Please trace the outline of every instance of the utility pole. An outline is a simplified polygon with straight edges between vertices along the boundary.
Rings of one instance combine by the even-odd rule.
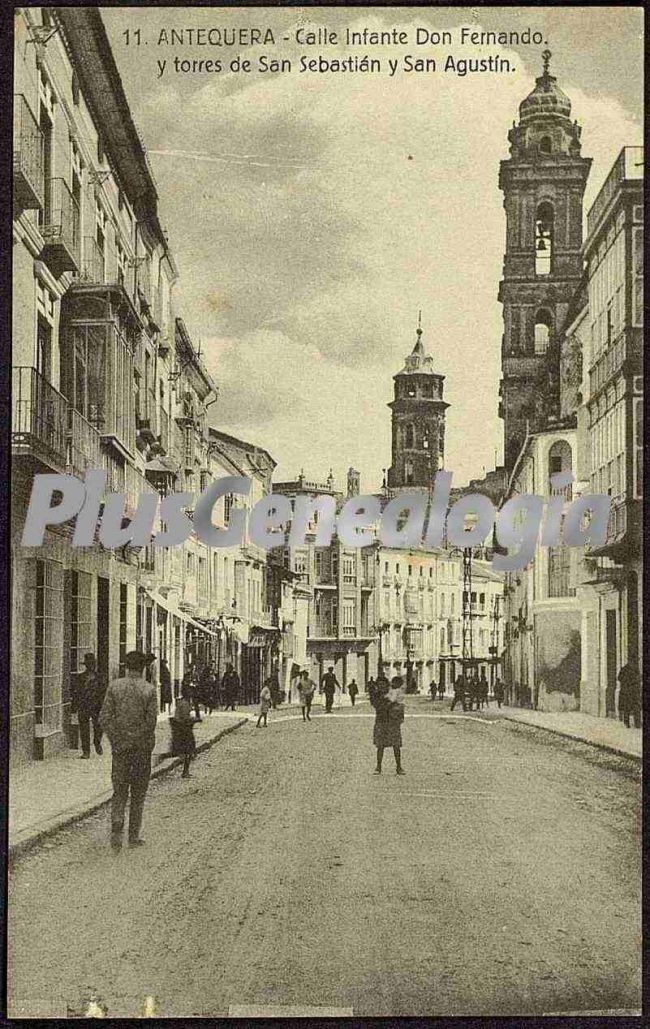
[[[492,643],[491,650],[492,659],[491,666],[491,685],[494,687],[497,675],[499,632],[500,604],[503,597],[498,594],[494,594],[493,601],[492,620],[493,622],[491,636]]]
[[[472,550],[469,546],[463,549],[463,582],[462,605],[462,667],[463,675],[467,676],[468,671],[473,665],[473,632],[471,603],[472,581]]]

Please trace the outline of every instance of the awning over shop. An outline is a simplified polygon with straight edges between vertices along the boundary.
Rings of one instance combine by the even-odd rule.
[[[152,591],[145,590],[150,599],[159,606],[166,610],[171,614],[177,617],[189,625],[191,625],[207,635],[215,638],[219,638],[219,634],[208,628],[190,616],[185,612],[176,607],[173,607],[167,598]]]
[[[251,626],[249,636],[248,645],[255,647],[263,647],[274,641],[279,641],[281,637],[281,631],[276,627]]]

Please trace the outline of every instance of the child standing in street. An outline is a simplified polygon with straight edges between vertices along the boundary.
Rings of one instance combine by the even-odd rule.
[[[310,713],[313,697],[316,689],[316,685],[309,677],[308,671],[304,670],[301,674],[298,684],[298,689],[303,721],[310,721]]]
[[[267,725],[267,715],[272,703],[271,692],[269,685],[265,683],[260,694],[260,709],[256,727],[260,727],[262,720],[265,728]]]
[[[190,763],[195,758],[196,746],[193,727],[197,719],[192,716],[191,709],[192,686],[185,682],[181,689],[181,696],[176,703],[174,716],[169,718],[172,734],[172,755],[177,756],[183,756],[182,778],[191,778],[189,770]]]

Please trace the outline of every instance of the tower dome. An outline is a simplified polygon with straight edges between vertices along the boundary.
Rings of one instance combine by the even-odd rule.
[[[571,111],[571,102],[558,86],[556,78],[550,74],[548,68],[551,55],[550,51],[545,50],[542,55],[544,64],[542,75],[536,78],[536,84],[533,90],[521,103],[519,109],[521,125],[539,116],[558,116],[570,119]]]

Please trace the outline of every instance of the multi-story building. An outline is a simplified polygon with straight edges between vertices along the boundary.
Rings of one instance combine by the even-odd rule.
[[[541,289],[555,305],[550,321],[516,357],[523,389],[509,383],[514,345],[506,311],[503,398],[511,394],[510,415],[504,405],[508,486],[502,499],[521,492],[553,497],[552,475],[571,470],[575,482],[560,490],[568,501],[585,493],[610,494],[612,509],[606,543],[599,548],[538,547],[532,564],[506,577],[505,671],[513,701],[545,709],[577,708],[593,714],[616,715],[617,672],[626,661],[639,662],[641,596],[642,380],[642,149],[624,147],[588,214],[586,239],[581,248],[578,212],[590,163],[579,156],[579,129],[568,121],[568,102],[546,71],[522,107],[521,125],[510,133],[512,143],[524,125],[523,108],[538,93],[534,122],[556,127],[549,146],[540,144],[527,153],[531,182],[546,182],[549,195],[542,203],[556,203],[566,193],[561,237],[553,230],[550,240],[542,224],[515,243],[511,223],[514,200],[503,164],[501,185],[505,187],[509,242],[535,270],[534,290],[522,263],[519,275],[509,274],[508,252],[501,295],[513,311],[541,301]],[[519,409],[528,394],[532,402]]]
[[[21,537],[34,474],[57,471],[82,477],[87,469],[105,469],[108,492],[126,494],[126,529],[142,494],[186,491],[196,495],[217,477],[246,474],[254,480],[248,507],[269,488],[273,461],[266,452],[208,428],[209,409],[218,392],[173,305],[177,269],[159,219],[156,187],[123,90],[98,8],[27,8],[16,14],[14,150],[12,421],[12,615],[11,760],[47,757],[68,743],[70,682],[86,652],[96,653],[100,674],[107,680],[123,671],[126,652],[136,646],[167,658],[177,687],[187,667],[211,661],[221,670],[231,660],[241,671],[246,699],[256,699],[263,674],[284,669],[292,653],[303,659],[306,647],[306,591],[294,595],[291,576],[285,574],[268,602],[266,554],[245,541],[240,548],[209,549],[192,534],[183,546],[105,549],[98,540],[90,548],[71,548],[72,523],[48,527],[41,549],[22,548]],[[225,526],[233,498],[223,498],[214,508],[213,521]]]
[[[587,298],[580,327],[572,326],[579,343],[583,378],[579,416],[587,455],[590,492],[608,494],[613,502],[605,545],[588,550],[591,589],[585,599],[585,661],[583,669],[583,709],[599,715],[615,715],[617,708],[616,692],[618,671],[628,661],[639,665],[642,655],[642,557],[643,447],[643,148],[624,146],[588,213],[585,247]]]
[[[69,704],[69,681],[85,651],[95,651],[102,675],[116,674],[136,640],[140,557],[130,550],[71,549],[71,524],[49,528],[44,546],[35,552],[19,546],[33,474],[46,471],[68,472],[82,477],[86,469],[105,468],[108,490],[127,494],[126,517],[132,515],[138,495],[153,490],[145,475],[151,447],[164,451],[164,417],[170,406],[171,289],[177,273],[157,213],[157,194],[145,154],[132,121],[99,12],[92,8],[25,9],[16,14],[15,56],[12,434],[13,552],[12,611],[15,644],[12,659],[11,745],[13,758],[43,757],[64,746]]]
[[[335,534],[329,546],[315,546],[315,524],[310,527],[304,546],[283,548],[282,562],[308,588],[309,609],[306,657],[313,677],[318,683],[329,666],[333,666],[339,681],[343,687],[354,678],[362,691],[376,667],[376,633],[372,600],[373,586],[373,556],[364,549],[344,546]],[[274,484],[273,491],[294,499],[300,496],[332,496],[341,502],[342,494],[336,492],[331,474],[325,484],[308,481],[302,472],[296,480]],[[358,492],[358,475],[351,469],[348,478],[348,493]]]

